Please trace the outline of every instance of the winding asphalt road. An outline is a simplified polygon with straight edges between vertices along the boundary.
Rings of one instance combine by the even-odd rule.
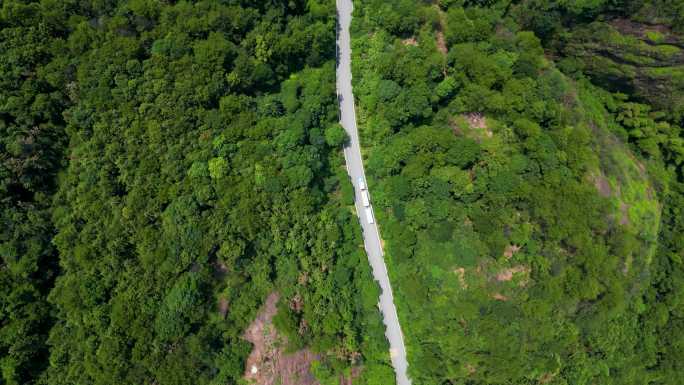
[[[355,204],[362,228],[365,247],[375,280],[379,282],[382,291],[379,300],[379,307],[383,316],[383,321],[386,327],[386,336],[389,342],[391,359],[396,375],[397,385],[410,385],[411,383],[407,375],[408,366],[403,338],[393,298],[392,290],[389,279],[377,225],[368,223],[364,207],[361,198],[361,191],[358,183],[359,177],[366,181],[360,148],[351,81],[352,77],[351,68],[351,49],[349,28],[351,22],[353,6],[352,0],[337,0],[338,25],[337,42],[337,89],[340,105],[340,122],[350,137],[350,141],[344,152],[348,172],[353,183],[356,198]]]

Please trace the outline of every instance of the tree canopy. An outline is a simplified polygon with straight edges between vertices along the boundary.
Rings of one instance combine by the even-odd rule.
[[[277,325],[295,350],[306,346],[318,355],[317,374],[337,379],[352,367],[364,367],[356,376],[359,383],[387,383],[393,380],[381,319],[375,305],[378,293],[363,252],[361,236],[350,209],[341,146],[346,139],[338,124],[334,69],[335,9],[333,1],[227,1],[165,2],[133,1],[4,1],[0,7],[0,235],[0,384],[187,384],[234,384],[243,382],[245,360],[252,348],[242,335],[269,293],[276,291],[281,295]]]
[[[682,150],[679,76],[681,66],[676,17],[663,2],[440,1],[435,4],[413,2],[412,11],[384,9],[376,0],[360,1],[354,22],[355,91],[358,98],[362,146],[366,148],[369,184],[373,197],[408,350],[410,374],[416,383],[435,384],[676,384],[681,370],[681,286],[682,281],[680,219]],[[389,21],[403,11],[418,16],[398,29]]]
[[[349,139],[339,123],[335,86],[335,2],[331,0],[231,0],[155,1],[3,0],[0,5],[0,384],[242,384],[252,346],[244,336],[267,298],[280,298],[272,323],[287,340],[284,352],[311,351],[310,369],[320,384],[393,384],[394,376],[377,303],[379,293],[365,256],[341,149]],[[354,89],[365,164],[408,353],[413,384],[570,384],[679,385],[684,362],[684,137],[684,2],[680,0],[442,0],[429,2],[357,0],[352,24]]]

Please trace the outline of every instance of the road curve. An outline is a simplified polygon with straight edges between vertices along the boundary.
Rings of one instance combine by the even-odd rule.
[[[361,198],[361,191],[358,183],[359,177],[366,181],[360,148],[351,81],[352,77],[351,68],[351,48],[349,27],[351,22],[353,6],[352,0],[336,0],[338,17],[337,46],[337,90],[340,106],[340,122],[348,134],[350,139],[349,143],[344,150],[344,154],[349,175],[354,186],[356,208],[362,228],[365,247],[375,280],[379,282],[381,289],[379,304],[386,330],[385,334],[389,342],[391,359],[396,375],[397,385],[410,385],[411,383],[407,375],[407,362],[404,342],[395,306],[393,300],[393,296],[386,266],[384,262],[384,256],[376,223],[369,224]]]

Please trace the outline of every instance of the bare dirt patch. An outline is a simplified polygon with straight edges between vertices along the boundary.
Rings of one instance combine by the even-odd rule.
[[[287,340],[284,336],[280,336],[271,322],[277,311],[277,304],[279,297],[278,293],[273,293],[268,296],[265,303],[256,318],[245,332],[244,338],[253,344],[253,349],[246,362],[245,378],[249,384],[258,385],[320,385],[310,372],[310,364],[319,357],[307,349],[300,350],[293,353],[284,353]]]
[[[550,382],[555,378],[556,374],[548,372],[545,372],[539,379],[539,383],[542,384],[546,384]]]
[[[600,195],[604,197],[610,197],[612,193],[612,190],[609,182],[606,176],[601,173],[592,173],[589,177],[594,184]]]
[[[305,285],[307,284],[309,279],[308,274],[307,272],[302,272],[298,277],[298,283],[301,285]]]
[[[435,26],[436,32],[436,45],[438,50],[445,56],[446,56],[448,52],[448,48],[446,42],[443,32],[445,28],[445,15],[441,8],[440,8],[438,4],[433,4],[438,13],[439,17],[437,25]]]
[[[443,32],[439,29],[436,33],[436,44],[438,49],[443,55],[447,55],[448,51],[445,38]]]
[[[461,267],[457,268],[452,271],[457,275],[460,286],[463,290],[468,288],[468,286],[465,280],[465,268]]]
[[[229,304],[227,299],[223,297],[220,297],[218,303],[218,312],[221,317],[221,318],[225,319],[226,316],[229,308]]]
[[[402,44],[406,46],[418,46],[418,43],[415,37],[409,37],[411,38],[404,39],[402,40]]]
[[[295,311],[296,313],[300,313],[303,309],[304,305],[302,296],[300,294],[296,294],[292,299],[290,302],[289,306],[291,310]]]
[[[521,250],[521,246],[520,246],[513,244],[509,244],[511,245],[507,245],[504,251],[503,255],[506,259],[507,260],[513,257],[514,254]]]
[[[487,123],[486,118],[482,113],[476,112],[472,112],[474,113],[470,113],[463,115],[471,128],[477,129],[483,131],[487,137],[491,138],[493,135],[492,131],[488,127]]]
[[[500,282],[506,282],[512,280],[515,274],[522,273],[526,274],[530,272],[530,268],[525,266],[520,265],[509,268],[505,269],[499,272],[496,277],[496,280]]]
[[[499,293],[495,293],[490,296],[494,299],[501,301],[508,301],[509,299],[508,297],[503,295]]]
[[[467,136],[479,142],[486,138],[493,138],[493,133],[490,128],[486,118],[481,112],[471,112],[455,117],[449,119],[449,124],[456,136]]]

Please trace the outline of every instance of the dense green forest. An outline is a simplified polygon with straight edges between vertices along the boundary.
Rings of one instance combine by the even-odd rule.
[[[684,191],[682,126],[684,122],[684,1],[638,1],[440,0],[435,2],[358,0],[353,23],[354,86],[372,199],[385,245],[400,318],[406,339],[411,376],[415,384],[679,384],[684,370]]]
[[[0,10],[0,384],[242,384],[251,345],[243,335],[270,293],[281,294],[274,325],[288,339],[287,352],[309,349],[318,357],[311,367],[321,385],[339,384],[344,376],[356,384],[389,385],[395,382],[377,304],[378,290],[366,261],[341,148],[347,138],[339,125],[335,89],[335,2],[331,0],[2,0]],[[412,380],[415,385],[594,384],[680,385],[684,363],[684,0],[357,0],[353,22],[354,88],[369,183],[407,346]]]
[[[351,206],[351,186],[348,182],[340,149],[345,136],[337,121],[334,63],[335,1],[250,1],[246,0],[173,2],[154,1],[4,0],[0,6],[0,328],[0,384],[240,384],[251,345],[241,337],[267,295],[277,290],[281,297],[276,325],[290,339],[290,351],[306,347],[319,354],[316,371],[322,383],[333,384],[352,367],[360,367],[354,383],[387,384],[394,381],[377,304],[378,288],[373,282]]]

